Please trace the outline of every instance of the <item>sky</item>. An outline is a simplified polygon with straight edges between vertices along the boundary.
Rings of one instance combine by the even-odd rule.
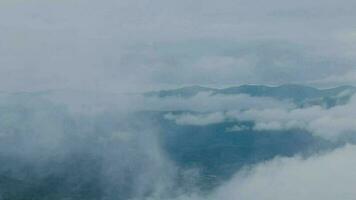
[[[118,92],[142,91],[159,88],[169,88],[187,85],[204,85],[221,87],[229,85],[254,84],[278,85],[288,83],[296,83],[324,87],[331,87],[337,85],[356,85],[356,28],[354,24],[356,14],[353,9],[356,5],[356,1],[348,0],[334,1],[330,0],[302,1],[280,0],[222,0],[218,1],[208,0],[179,0],[107,0],[103,1],[83,0],[0,0],[0,91],[33,91],[53,89],[79,89]]]

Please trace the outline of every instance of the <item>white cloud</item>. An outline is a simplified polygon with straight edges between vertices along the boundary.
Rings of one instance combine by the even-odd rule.
[[[301,129],[307,130],[316,135],[329,139],[336,139],[343,134],[356,133],[356,126],[354,122],[354,117],[356,114],[356,95],[350,100],[350,102],[344,105],[340,105],[327,109],[319,106],[315,106],[304,108],[275,108],[257,109],[253,108],[243,111],[229,111],[226,113],[227,117],[225,118],[234,119],[240,121],[252,121],[255,123],[254,130],[278,130]]]
[[[196,114],[192,113],[188,114],[166,115],[166,119],[173,120],[178,124],[187,124],[206,125],[214,123],[219,123],[225,121],[250,121],[255,123],[253,129],[258,131],[269,130],[278,130],[303,129],[308,131],[315,135],[331,140],[336,140],[342,135],[356,133],[356,126],[354,118],[356,115],[356,96],[353,96],[347,104],[343,105],[338,105],[328,109],[320,106],[314,106],[302,108],[296,108],[293,104],[283,103],[279,101],[274,101],[267,98],[251,97],[243,95],[229,96],[203,96],[197,95],[197,97],[186,99],[173,98],[169,100],[163,100],[159,102],[161,106],[159,110],[164,110],[165,106],[171,105],[171,109],[185,110],[189,109],[200,112],[207,112],[205,113]],[[268,104],[266,100],[271,101]],[[162,103],[165,102],[169,104]]]
[[[176,124],[181,125],[192,125],[201,126],[213,124],[220,123],[225,121],[225,117],[223,113],[218,113],[202,114],[204,115],[186,113],[184,114],[175,115],[171,113],[169,113],[164,116],[166,119],[175,121]]]
[[[258,200],[262,199],[269,200],[298,200],[302,199],[309,200],[329,200],[340,199],[351,200],[355,198],[356,194],[354,187],[356,183],[356,174],[353,169],[356,163],[355,159],[353,159],[356,155],[356,146],[350,145],[323,155],[318,155],[305,159],[300,157],[286,158],[277,158],[273,160],[256,166],[250,169],[238,173],[232,180],[220,187],[211,199],[216,199],[237,200],[241,199]]]
[[[354,158],[356,155],[356,145],[347,145],[331,152],[319,155],[315,155],[306,159],[299,156],[289,158],[283,157],[278,157],[272,160],[245,169],[239,172],[230,180],[224,183],[209,194],[205,196],[194,194],[180,196],[174,200],[215,200],[219,199],[230,200],[239,200],[243,199],[254,200],[301,200],[333,200],[338,199],[351,200],[355,199],[356,193],[354,186],[356,183],[356,174],[354,168],[356,161]]]
[[[247,130],[251,129],[250,128],[246,126],[242,125],[235,125],[233,126],[225,129],[227,130],[224,131],[229,132],[233,132],[238,131],[236,132]]]
[[[263,123],[257,123],[254,127],[255,130],[279,130],[283,129],[281,123],[274,121],[272,122],[267,123],[261,122]]]

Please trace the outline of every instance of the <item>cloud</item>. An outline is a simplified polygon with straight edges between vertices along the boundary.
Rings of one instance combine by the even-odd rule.
[[[273,160],[256,166],[250,169],[237,173],[233,179],[219,188],[211,199],[221,199],[232,200],[245,199],[256,200],[260,199],[273,200],[281,200],[285,199],[296,200],[300,199],[313,200],[329,200],[341,198],[352,200],[356,195],[355,191],[353,187],[356,183],[356,173],[353,172],[353,166],[356,164],[354,158],[356,155],[356,147],[353,145],[348,145],[332,152],[321,155],[316,155],[306,159],[300,157],[284,158],[277,158]]]
[[[280,108],[274,109],[252,109],[244,111],[231,111],[227,113],[228,118],[233,118],[239,121],[252,121],[255,123],[254,130],[278,130],[301,129],[307,130],[316,135],[329,139],[336,139],[340,136],[347,134],[351,134],[356,133],[356,127],[353,118],[356,113],[356,98],[354,95],[349,103],[344,105],[340,105],[327,109],[318,106],[314,106],[305,108],[287,109]]]
[[[351,200],[356,196],[356,193],[353,186],[356,184],[356,173],[353,172],[353,168],[356,163],[355,159],[353,159],[356,155],[356,145],[347,145],[331,152],[312,156],[308,158],[303,158],[299,156],[291,157],[278,157],[272,160],[249,167],[239,172],[230,180],[225,182],[212,192],[206,195],[193,194],[180,196],[174,200],[201,200],[205,199],[212,200],[220,199],[233,200],[247,199],[252,200],[258,200],[262,199],[269,200],[297,200],[301,199],[310,200],[332,200],[342,198],[342,199]]]
[[[213,124],[220,123],[225,121],[225,117],[224,114],[220,113],[212,113],[204,115],[196,115],[188,113],[177,115],[175,115],[171,113],[164,115],[164,118],[168,120],[173,120],[176,124],[181,125],[190,125],[201,126]]]
[[[331,108],[326,108],[319,106],[313,106],[300,108],[286,102],[272,100],[268,98],[252,97],[244,95],[237,95],[227,96],[223,95],[215,96],[210,96],[201,94],[188,99],[174,97],[167,100],[163,100],[158,104],[162,106],[159,110],[170,110],[168,109],[161,109],[170,104],[172,110],[193,110],[201,113],[196,113],[170,114],[166,115],[166,119],[175,121],[178,125],[198,125],[202,126],[227,121],[231,122],[235,121],[240,122],[254,122],[253,130],[260,131],[272,130],[275,131],[282,131],[296,129],[306,130],[315,135],[331,140],[336,140],[343,136],[356,133],[356,126],[354,122],[354,117],[356,114],[356,96],[353,96],[347,104],[335,106]],[[242,127],[236,126],[237,130]],[[235,130],[233,128],[227,131]]]
[[[235,125],[233,126],[225,129],[227,130],[224,131],[229,132],[237,132],[242,131],[249,130],[251,129],[247,126],[241,125]]]
[[[173,187],[178,190],[175,186],[175,178],[184,171],[177,168],[174,163],[170,160],[161,146],[156,128],[141,115],[129,115],[120,109],[100,110],[95,110],[89,113],[79,110],[76,112],[70,112],[66,104],[53,102],[36,94],[28,93],[19,93],[21,94],[2,95],[0,99],[0,163],[1,161],[0,172],[1,176],[0,199],[15,195],[19,198],[25,198],[30,194],[37,198],[41,198],[53,195],[53,185],[48,182],[56,180],[56,198],[64,198],[70,196],[75,196],[79,198],[91,198],[98,197],[112,199],[125,199],[132,198],[143,199],[148,196],[158,199],[171,194]],[[41,188],[44,192],[40,195],[36,192]],[[12,180],[16,185],[9,184]],[[91,192],[87,192],[88,186]]]

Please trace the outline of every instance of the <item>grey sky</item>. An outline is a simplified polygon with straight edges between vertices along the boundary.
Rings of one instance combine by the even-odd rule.
[[[67,88],[74,89],[89,89],[115,91],[142,90],[160,87],[170,87],[193,84],[216,85],[220,86],[225,85],[253,83],[269,84],[300,83],[326,86],[356,83],[355,55],[356,51],[356,27],[354,23],[356,15],[353,9],[356,5],[356,1],[348,0],[335,1],[327,0],[319,1],[252,0],[248,1],[236,0],[198,0],[194,1],[182,0],[178,1],[168,0],[107,0],[103,1],[85,0],[30,0],[0,0],[0,90],[15,91]]]

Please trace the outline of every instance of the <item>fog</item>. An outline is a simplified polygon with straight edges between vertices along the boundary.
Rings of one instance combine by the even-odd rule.
[[[211,92],[199,92],[191,97],[174,96],[164,97],[154,96],[148,97],[145,92],[196,85],[223,88],[248,84],[270,86],[293,84],[324,88],[356,84],[356,40],[354,0],[333,1],[329,0],[302,1],[280,0],[223,0],[219,1],[209,0],[103,0],[0,0],[0,200],[184,200],[255,200],[304,199],[309,200],[356,199],[353,187],[356,179],[354,171],[355,137],[356,96],[344,93],[323,97],[299,104],[290,99],[283,99],[273,96],[251,96],[247,94],[215,94]],[[306,92],[300,89],[288,95]]]

